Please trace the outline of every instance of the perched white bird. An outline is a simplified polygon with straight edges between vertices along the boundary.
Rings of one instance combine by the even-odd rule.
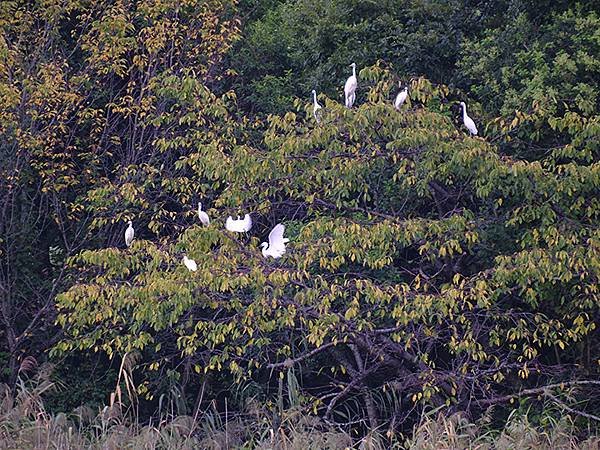
[[[197,271],[197,266],[196,262],[192,259],[188,258],[187,255],[184,255],[183,258],[183,262],[185,266],[186,266],[188,270],[193,272]]]
[[[351,66],[353,70],[353,74],[347,80],[344,87],[345,99],[345,106],[352,109],[355,100],[356,94],[355,92],[357,87],[356,64],[352,62]]]
[[[404,87],[404,89],[399,92],[396,97],[394,104],[395,109],[399,111],[401,107],[404,103],[406,100],[408,96],[408,87]],[[399,83],[399,87],[401,87],[401,83]]]
[[[128,221],[128,227],[125,232],[125,241],[127,248],[131,245],[134,238],[134,229],[132,225],[132,220]]]
[[[244,219],[240,219],[238,215],[238,220],[234,220],[230,215],[226,220],[226,224],[225,226],[228,231],[236,232],[240,233],[247,232],[252,228],[252,220],[250,214],[245,214]]]
[[[200,220],[203,225],[208,225],[210,224],[210,220],[208,214],[204,211],[202,209],[202,205],[200,202],[198,205],[198,215]]]
[[[281,257],[286,251],[285,244],[290,240],[283,237],[285,229],[284,225],[280,223],[273,228],[269,234],[268,238],[269,242],[264,242],[260,244],[262,251],[263,256],[266,258],[270,256],[276,259]]]
[[[321,115],[322,112],[320,111],[322,107],[318,102],[317,99],[317,95],[315,90],[312,90],[313,98],[313,115],[317,123],[320,123]]]
[[[461,108],[462,106],[463,117],[463,121],[465,126],[468,130],[471,135],[477,135],[478,131],[476,126],[473,120],[468,116],[467,111],[466,105],[464,102],[460,102]]]

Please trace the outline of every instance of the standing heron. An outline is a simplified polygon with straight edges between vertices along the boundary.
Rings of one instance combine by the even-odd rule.
[[[203,225],[208,225],[210,224],[210,220],[208,214],[204,211],[202,209],[202,205],[200,202],[198,205],[198,215],[200,220]]]
[[[357,82],[356,71],[356,65],[357,64],[353,63],[349,66],[352,67],[353,72],[351,76],[347,80],[344,87],[345,99],[345,106],[351,109],[355,101],[356,95]]]
[[[317,123],[320,123],[321,117],[321,111],[322,107],[319,103],[318,104],[316,91],[313,88],[312,92],[313,98],[313,115]]]
[[[465,126],[468,130],[470,134],[470,135],[474,136],[478,134],[478,131],[476,126],[474,122],[471,118],[467,113],[467,108],[465,102],[460,102],[460,104],[462,108],[463,122]]]
[[[404,89],[403,89],[398,93],[394,102],[394,106],[396,110],[400,111],[401,106],[403,105],[406,100],[408,96],[408,87],[404,87]],[[399,82],[399,87],[401,87],[401,82]]]
[[[125,242],[127,247],[130,247],[133,241],[134,237],[134,229],[132,225],[132,221],[130,219],[128,222],[128,227],[125,231]]]

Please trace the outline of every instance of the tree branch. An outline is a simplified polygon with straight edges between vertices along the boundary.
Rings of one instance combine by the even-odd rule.
[[[321,352],[331,347],[336,345],[336,343],[330,342],[319,347],[294,359],[288,358],[284,361],[280,363],[272,363],[267,365],[267,368],[272,369],[289,368],[296,364]]]
[[[591,385],[600,386],[600,381],[594,380],[583,380],[579,381],[575,381],[553,384],[540,387],[522,390],[518,393],[482,400],[477,403],[485,405],[490,405],[505,402],[518,397],[542,394],[551,397],[552,395],[548,391],[552,389],[576,386],[580,386]],[[596,419],[600,421],[600,418]]]

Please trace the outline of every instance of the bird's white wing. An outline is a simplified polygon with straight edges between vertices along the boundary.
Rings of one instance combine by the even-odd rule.
[[[357,85],[356,77],[352,76],[347,80],[344,90],[345,94],[345,106],[352,109],[355,99],[355,92]]]
[[[226,220],[225,228],[229,231],[235,232],[237,229],[236,223],[230,215]]]
[[[322,113],[321,108],[322,108],[321,105],[317,104],[313,107],[313,115],[317,123],[319,123],[320,122]]]
[[[210,220],[208,215],[207,213],[203,211],[199,211],[199,216],[201,223],[205,225],[209,225],[210,224]]]
[[[125,232],[125,241],[127,246],[130,246],[134,238],[134,230],[131,226],[127,228]]]
[[[357,81],[356,77],[352,76],[350,76],[347,80],[344,87],[344,91],[346,95],[346,96],[350,96],[356,89],[357,85]]]
[[[269,248],[277,249],[284,248],[286,242],[283,236],[285,229],[284,224],[277,224],[271,231],[269,235]]]
[[[405,91],[401,91],[397,96],[396,98],[395,105],[396,109],[400,109],[400,108],[403,104],[405,101],[407,97],[407,93]]]
[[[246,214],[242,222],[242,231],[247,232],[252,228],[252,224],[253,225],[251,216],[248,214]]]
[[[467,127],[471,134],[476,135],[477,135],[478,131],[474,122],[469,116],[466,116],[464,119],[465,126]]]

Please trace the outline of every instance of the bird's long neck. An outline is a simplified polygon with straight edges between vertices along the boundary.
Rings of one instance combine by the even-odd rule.
[[[352,67],[353,71],[353,75],[356,79],[356,66],[353,65]]]
[[[466,104],[464,104],[462,105],[463,113],[463,118],[467,116],[467,109]]]
[[[314,105],[317,105],[317,96],[316,92],[313,92],[313,97]]]

